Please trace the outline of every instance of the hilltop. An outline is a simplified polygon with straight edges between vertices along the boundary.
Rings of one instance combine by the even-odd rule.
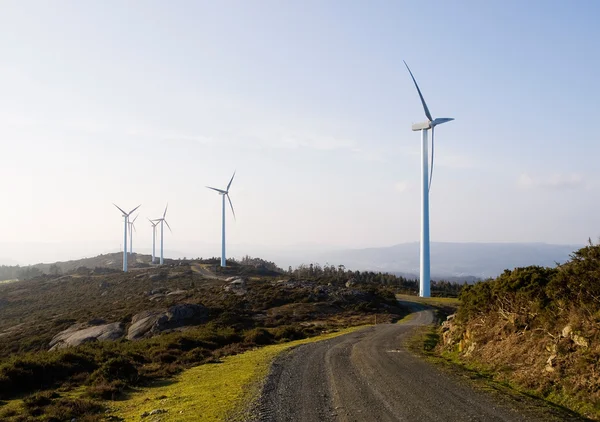
[[[93,265],[115,261],[114,256],[103,255],[87,261],[73,261],[68,264],[74,270],[65,274],[41,274],[26,280],[0,284],[0,400],[25,397],[24,402],[0,402],[0,419],[19,421],[15,406],[28,414],[31,420],[63,420],[92,414],[104,410],[103,400],[118,398],[134,385],[143,385],[172,375],[192,366],[218,361],[220,357],[241,352],[259,346],[298,339],[372,321],[394,321],[409,312],[396,302],[394,293],[398,291],[414,291],[417,283],[388,274],[363,273],[347,271],[342,268],[311,266],[286,273],[271,262],[248,257],[239,262],[231,261],[226,269],[219,267],[216,259],[197,261],[173,261],[161,266],[139,262],[127,273],[105,267],[85,268],[82,263]],[[76,401],[69,394],[74,388],[82,394]],[[62,271],[68,266],[55,264]]]

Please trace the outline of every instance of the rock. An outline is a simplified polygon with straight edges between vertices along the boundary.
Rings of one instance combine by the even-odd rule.
[[[587,339],[577,334],[573,334],[572,337],[573,342],[578,346],[586,348],[589,346],[589,343]]]
[[[565,337],[569,337],[572,332],[572,327],[569,325],[568,325],[564,327],[562,331],[562,336]]]
[[[115,340],[121,338],[124,334],[124,328],[123,324],[118,322],[108,324],[91,326],[87,324],[76,324],[54,336],[49,344],[50,350],[54,350],[67,347],[74,346],[93,341],[100,341]]]
[[[224,286],[224,290],[230,292],[231,292],[237,295],[243,295],[247,293],[246,286],[246,282],[244,279],[240,278],[236,278],[230,282],[226,285]]]
[[[147,293],[151,296],[153,295],[162,294],[166,293],[168,289],[165,287],[160,287],[158,288],[153,289]]]
[[[188,291],[179,289],[168,293],[167,292],[167,296],[181,295],[187,293],[187,292]]]
[[[154,409],[156,410],[152,410],[149,414],[151,416],[161,414],[167,413],[167,410],[163,409]]]
[[[208,314],[207,308],[199,304],[188,304],[184,303],[175,305],[165,310],[154,310],[146,311],[136,314],[132,319],[132,323],[128,330],[127,339],[134,340],[142,338],[165,330],[193,324],[204,320]]]
[[[451,321],[455,319],[456,315],[457,314],[450,314],[452,315],[448,315],[446,319],[447,321]]]

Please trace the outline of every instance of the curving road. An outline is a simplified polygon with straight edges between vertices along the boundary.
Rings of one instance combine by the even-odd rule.
[[[382,324],[329,340],[300,346],[281,356],[274,362],[254,412],[253,420],[278,422],[355,421],[524,421],[582,420],[555,408],[550,408],[532,399],[488,393],[474,389],[469,383],[455,375],[444,373],[405,350],[403,343],[415,326],[430,324],[433,319],[432,311],[420,308],[407,323],[399,324]]]

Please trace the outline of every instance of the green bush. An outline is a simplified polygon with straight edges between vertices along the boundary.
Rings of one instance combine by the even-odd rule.
[[[249,344],[261,345],[265,345],[272,344],[274,340],[274,336],[267,330],[263,328],[255,328],[248,331],[244,334],[244,343]]]

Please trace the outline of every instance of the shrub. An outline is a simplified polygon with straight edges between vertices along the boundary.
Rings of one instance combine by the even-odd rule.
[[[255,328],[248,331],[244,334],[244,343],[248,344],[263,345],[273,344],[274,336],[270,332],[263,328]]]
[[[301,327],[290,325],[286,325],[273,329],[273,334],[276,340],[281,341],[286,341],[297,340],[301,339],[306,338],[306,335]]]
[[[122,381],[133,384],[138,380],[139,376],[138,371],[133,361],[126,357],[117,357],[110,359],[104,363],[91,375],[90,380],[95,383],[118,381]]]

